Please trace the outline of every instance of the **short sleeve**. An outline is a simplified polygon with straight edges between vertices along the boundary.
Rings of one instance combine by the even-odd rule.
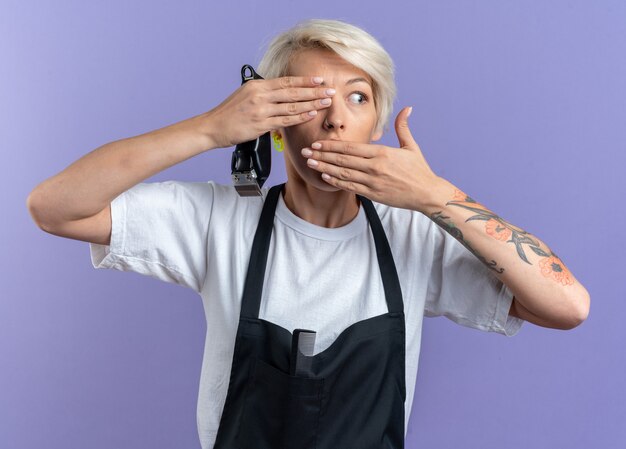
[[[515,335],[523,323],[522,319],[509,315],[509,311],[514,295],[504,283],[472,253],[461,243],[452,236],[435,225],[430,229],[436,233],[435,238],[436,242],[430,278],[428,284],[424,316],[444,316],[458,324],[480,330],[499,333],[509,337]]]
[[[163,281],[182,285],[190,288],[199,293],[202,288],[207,268],[207,235],[214,197],[214,186],[212,182],[190,182],[166,181],[165,182],[139,183],[115,198],[111,203],[111,214],[112,224],[110,245],[90,244],[90,254],[93,267],[97,269],[107,268],[144,274]]]

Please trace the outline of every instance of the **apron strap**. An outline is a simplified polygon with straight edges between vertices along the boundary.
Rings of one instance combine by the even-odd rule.
[[[357,195],[366,212],[374,238],[379,267],[383,284],[388,307],[390,313],[399,312],[403,312],[403,299],[399,280],[396,267],[390,247],[380,219],[371,200],[360,195]]]
[[[270,188],[265,199],[263,207],[254,238],[248,266],[242,301],[240,316],[249,318],[258,319],[266,266],[273,226],[276,205],[284,183]]]
[[[285,184],[281,183],[270,188],[265,199],[263,207],[254,238],[245,282],[240,316],[245,318],[258,319],[268,255],[273,226],[275,211],[281,192]],[[401,289],[396,268],[388,241],[377,213],[371,201],[364,197],[357,195],[365,211],[373,233],[379,266],[383,283],[389,313],[396,313],[403,312],[403,303]]]

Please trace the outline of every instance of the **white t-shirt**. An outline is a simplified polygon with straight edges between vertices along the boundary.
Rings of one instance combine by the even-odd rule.
[[[202,449],[213,448],[227,391],[244,283],[253,239],[264,201],[258,197],[240,197],[232,186],[208,182],[167,182],[139,183],[111,202],[112,230],[110,246],[89,244],[93,267],[135,272],[191,288],[201,295],[207,321],[207,330],[197,406],[197,425]],[[339,228],[324,228],[301,219],[287,208],[281,193],[276,210],[259,316],[289,330],[304,328],[316,330],[315,355],[327,348],[345,328],[358,321],[388,312],[372,234],[363,207],[353,221]],[[424,316],[445,316],[461,325],[511,336],[518,332],[524,320],[507,316],[514,295],[480,260],[455,239],[422,213],[373,202],[390,244],[402,289],[406,322],[406,375],[405,436],[413,400]],[[268,187],[263,187],[263,197],[267,195]]]

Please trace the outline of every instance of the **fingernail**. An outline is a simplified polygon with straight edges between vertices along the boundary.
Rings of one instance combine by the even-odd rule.
[[[309,149],[307,148],[305,148],[301,150],[301,154],[306,157],[308,157],[312,156],[313,152]]]
[[[412,107],[409,107],[408,114],[407,112],[407,117],[409,117],[411,115],[412,111]]]
[[[323,80],[323,78],[321,77],[314,77],[313,76],[312,81],[317,84],[321,84]]]
[[[334,89],[330,88],[325,91],[326,95],[334,95],[336,92],[336,90]]]
[[[331,104],[331,99],[329,98],[323,98],[325,99],[321,99],[320,102],[322,104],[327,105]]]
[[[307,162],[308,165],[313,166],[317,166],[318,164],[318,162],[313,159],[308,159]]]
[[[320,149],[322,145],[321,144],[321,143],[316,142],[312,144],[311,147],[315,149]]]

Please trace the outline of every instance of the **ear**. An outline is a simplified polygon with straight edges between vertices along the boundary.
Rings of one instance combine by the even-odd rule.
[[[283,140],[282,139],[282,134],[281,129],[276,129],[278,130],[271,130],[270,133],[270,140],[273,142],[273,146],[276,150],[280,152],[284,151],[284,149],[285,145]]]

